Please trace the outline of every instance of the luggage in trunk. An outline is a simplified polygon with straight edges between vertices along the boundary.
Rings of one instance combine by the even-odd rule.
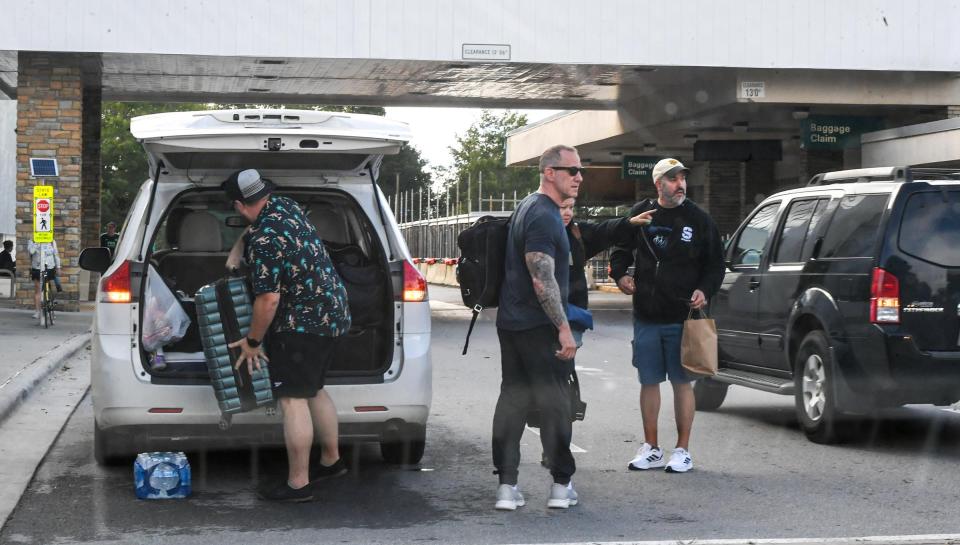
[[[251,377],[245,365],[238,369],[233,368],[240,350],[227,348],[229,344],[246,336],[252,320],[253,306],[249,288],[244,278],[235,277],[220,279],[199,289],[195,297],[196,312],[200,336],[210,378],[221,412],[227,415],[247,411],[273,403],[272,389],[267,363],[262,360],[260,370],[255,370]]]

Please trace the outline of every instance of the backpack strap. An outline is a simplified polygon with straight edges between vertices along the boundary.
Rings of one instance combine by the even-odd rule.
[[[483,308],[479,305],[475,305],[472,310],[472,316],[466,336],[464,345],[463,350],[461,355],[466,355],[469,343],[469,339],[471,335],[478,317]]]

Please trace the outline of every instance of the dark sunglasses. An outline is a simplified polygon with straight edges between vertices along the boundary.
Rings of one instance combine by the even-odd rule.
[[[549,166],[544,168],[550,168],[556,170],[563,170],[567,172],[571,176],[576,176],[578,173],[581,174],[585,172],[585,169],[583,167],[571,166]]]

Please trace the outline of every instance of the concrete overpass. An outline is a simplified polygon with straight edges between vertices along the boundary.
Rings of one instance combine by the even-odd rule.
[[[0,191],[4,192],[0,231],[13,203],[20,269],[30,229],[32,178],[27,164],[31,157],[55,157],[62,167],[56,179],[57,240],[64,258],[69,305],[79,297],[77,259],[81,247],[96,244],[99,230],[99,113],[102,100],[509,107],[598,110],[570,115],[511,137],[511,163],[528,163],[546,141],[579,143],[597,166],[614,166],[630,152],[688,155],[697,142],[775,140],[783,142],[782,160],[751,163],[715,160],[701,183],[708,204],[718,211],[726,207],[719,195],[736,186],[741,197],[729,210],[742,210],[753,189],[770,189],[773,180],[795,180],[823,165],[857,160],[853,151],[807,155],[789,153],[801,116],[854,115],[882,118],[884,124],[930,121],[948,116],[949,106],[959,104],[960,36],[952,27],[960,17],[960,5],[948,0],[862,2],[729,0],[576,2],[572,0],[406,0],[303,0],[274,5],[248,0],[169,0],[117,2],[113,0],[41,0],[11,4],[0,23],[0,93],[16,101],[16,151],[0,149]],[[608,198],[626,200],[634,197],[615,176],[608,180]],[[607,191],[599,180],[618,169],[598,169],[597,192]],[[0,103],[0,120],[9,119],[11,104]],[[14,185],[2,165],[16,162]]]

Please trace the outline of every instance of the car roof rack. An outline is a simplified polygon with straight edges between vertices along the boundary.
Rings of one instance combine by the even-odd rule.
[[[910,182],[919,177],[926,179],[960,180],[960,168],[896,167],[874,167],[876,168],[855,169],[822,173],[813,176],[806,186],[816,186],[843,183],[883,182]]]

